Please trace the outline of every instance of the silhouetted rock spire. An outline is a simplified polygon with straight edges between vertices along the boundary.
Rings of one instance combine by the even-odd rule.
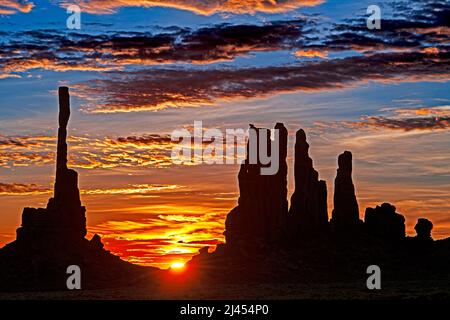
[[[99,235],[95,235],[90,241],[85,239],[86,229],[85,207],[81,205],[80,196],[77,183],[77,172],[67,168],[67,127],[70,115],[69,93],[68,88],[62,86],[59,90],[59,122],[54,197],[49,200],[46,208],[24,208],[22,216],[22,225],[17,230],[17,239],[0,250],[0,290],[26,290],[67,289],[66,282],[67,277],[66,270],[69,265],[78,265],[82,270],[82,288],[94,288],[116,286],[121,283],[129,284],[136,272],[140,272],[141,268],[121,260],[104,249]]]
[[[46,209],[25,208],[22,217],[22,225],[17,231],[18,240],[23,239],[46,239],[57,238],[58,241],[65,240],[80,240],[84,238],[86,234],[86,228],[85,207],[81,205],[77,172],[67,167],[67,127],[70,115],[69,91],[67,87],[59,87],[59,122],[55,181],[54,190],[54,197],[49,200]]]
[[[67,127],[70,115],[70,111],[69,92],[67,87],[59,87],[59,118],[58,141],[57,148],[56,171],[56,175],[54,191],[54,198],[57,203],[72,206],[80,206],[81,204],[78,186],[78,181],[77,172],[68,168],[67,165],[68,160],[67,157]]]
[[[295,235],[299,231],[301,235],[309,235],[325,230],[328,222],[327,201],[327,191],[326,182],[318,179],[318,172],[314,169],[312,160],[309,156],[309,145],[306,140],[306,135],[303,129],[299,129],[296,134],[295,153],[295,165],[294,169],[295,181],[295,190],[291,198],[291,206],[289,212],[289,217],[291,230],[293,229]]]
[[[240,194],[237,207],[233,208],[228,215],[226,221],[225,231],[226,243],[232,246],[248,244],[252,245],[270,243],[278,240],[286,220],[288,206],[287,201],[287,166],[286,162],[287,152],[287,131],[283,124],[278,123],[275,127],[278,131],[279,159],[279,168],[276,174],[272,175],[261,175],[261,168],[269,165],[263,165],[258,157],[255,164],[250,161],[250,156],[249,147],[251,143],[252,135],[250,135],[247,151],[247,158],[241,165],[238,177],[239,183]],[[259,138],[263,132],[265,134],[267,146],[267,151],[272,152],[270,148],[270,130],[262,128],[257,128],[251,125],[249,130],[255,130],[257,142],[257,148],[258,154],[261,147]]]
[[[338,228],[354,225],[359,223],[359,211],[358,204],[355,193],[355,188],[352,179],[352,152],[346,151],[338,156],[338,165],[337,174],[335,179],[334,196],[334,207],[331,221],[334,226]]]
[[[287,217],[288,209],[287,192],[288,194],[287,185],[287,154],[288,132],[283,123],[278,123],[274,126],[278,133],[275,137],[276,142],[279,146],[279,167],[277,172],[273,177],[273,188],[271,189],[273,192],[273,203],[272,207],[273,211],[273,215],[270,215],[271,219],[269,223],[273,226],[271,238],[276,240],[284,229]]]

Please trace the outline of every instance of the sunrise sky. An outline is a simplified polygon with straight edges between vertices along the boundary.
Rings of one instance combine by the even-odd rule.
[[[174,165],[171,161],[170,133],[175,129],[192,128],[194,120],[201,120],[205,128],[247,128],[249,123],[272,128],[276,122],[283,122],[289,130],[289,189],[293,191],[293,144],[296,130],[303,127],[307,133],[311,155],[321,178],[327,180],[330,214],[337,155],[347,149],[354,154],[354,178],[362,219],[366,207],[390,201],[406,217],[407,233],[413,235],[417,217],[426,217],[434,222],[433,237],[440,238],[450,236],[450,1],[234,0],[95,0],[39,1],[0,0],[0,247],[14,239],[24,206],[45,206],[52,193],[57,127],[57,87],[69,85],[72,99],[72,115],[69,126],[69,165],[78,171],[83,204],[87,207],[88,232],[100,234],[108,249],[130,262],[166,268],[175,262],[185,262],[201,248],[223,242],[224,217],[238,203],[237,165]],[[66,27],[66,6],[77,3],[81,8],[81,30],[71,30]],[[368,30],[366,8],[373,3],[381,8],[381,30]]]

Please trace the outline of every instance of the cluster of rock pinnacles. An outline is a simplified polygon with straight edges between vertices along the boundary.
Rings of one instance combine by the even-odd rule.
[[[359,209],[352,177],[352,153],[348,151],[343,152],[338,158],[338,166],[334,189],[334,207],[330,221],[328,221],[327,189],[326,182],[319,179],[319,175],[313,166],[313,162],[309,155],[309,147],[304,130],[300,129],[296,132],[294,173],[295,179],[295,190],[292,195],[290,208],[288,208],[287,193],[287,149],[288,131],[282,123],[277,123],[275,129],[279,130],[278,136],[280,165],[278,173],[272,176],[260,175],[261,163],[250,164],[248,158],[242,163],[238,176],[240,193],[238,204],[227,216],[225,234],[227,246],[247,246],[252,243],[264,244],[279,243],[287,239],[286,243],[295,243],[295,239],[308,239],[320,237],[331,232],[343,234],[347,233],[362,232],[379,239],[389,241],[397,241],[405,238],[405,220],[403,216],[396,212],[396,207],[384,202],[381,206],[366,209],[364,222],[359,219]],[[415,228],[418,240],[431,240],[432,223],[428,219],[420,218]],[[251,127],[257,130],[257,137],[260,131],[269,129]]]

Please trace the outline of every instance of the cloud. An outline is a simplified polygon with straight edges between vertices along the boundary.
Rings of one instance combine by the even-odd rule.
[[[337,129],[341,128],[360,129],[372,129],[385,131],[410,132],[432,132],[450,129],[450,106],[437,106],[435,107],[407,108],[391,109],[381,109],[390,115],[363,116],[360,121],[348,121],[332,122],[328,123],[324,122],[316,122],[317,129]]]
[[[221,24],[195,29],[174,27],[170,28],[159,28],[157,32],[131,32],[95,34],[72,33],[62,33],[58,30],[46,30],[20,31],[5,35],[5,40],[0,51],[0,78],[20,77],[22,73],[37,69],[51,70],[56,72],[73,71],[101,72],[106,71],[121,71],[130,66],[141,68],[148,66],[179,63],[201,65],[227,61],[232,61],[237,57],[247,55],[253,52],[262,52],[286,50],[291,51],[299,57],[324,57],[334,52],[356,50],[365,54],[372,54],[378,51],[421,51],[430,55],[438,54],[441,47],[450,42],[450,34],[446,22],[450,17],[450,4],[446,2],[439,6],[432,2],[425,1],[408,8],[400,7],[396,8],[399,14],[395,18],[383,17],[383,26],[381,30],[367,30],[365,16],[335,24],[328,24],[314,16],[288,21],[275,21],[257,25],[243,24],[239,25]],[[90,7],[107,6],[111,5],[126,6],[134,1],[85,1],[83,5]],[[278,1],[275,5],[287,4],[291,1]],[[272,6],[274,1],[260,1]],[[257,7],[253,0],[251,7]]]
[[[356,125],[361,126],[378,128],[383,129],[405,131],[405,132],[412,131],[428,131],[444,129],[450,129],[450,117],[428,117],[406,118],[395,119],[381,116],[376,116],[374,117],[367,117],[361,122],[356,123]]]
[[[165,168],[173,165],[172,150],[174,146],[178,145],[179,141],[172,142],[170,134],[144,134],[119,137],[104,137],[72,136],[68,138],[69,145],[69,165],[74,168],[95,169],[105,169],[143,167]],[[55,159],[56,137],[40,135],[20,136],[0,136],[0,167],[7,168],[53,165]],[[179,157],[189,165],[195,165],[190,159],[180,155]],[[197,147],[193,137],[191,137],[191,151]],[[209,145],[211,141],[203,140],[202,147]]]
[[[90,169],[99,168],[142,167],[163,167],[172,165],[171,153],[172,147],[166,135],[161,136],[155,135],[144,135],[140,137],[135,136],[112,138],[109,137],[97,138],[85,136],[75,136],[69,137],[68,141],[70,145],[69,162],[71,167]],[[8,168],[15,167],[23,167],[41,165],[50,165],[54,164],[56,145],[56,138],[52,136],[32,135],[30,136],[10,137],[0,136],[0,167]]]
[[[295,56],[300,57],[315,58],[313,57],[325,58],[328,56],[327,52],[323,52],[316,50],[299,50],[294,53]]]
[[[54,155],[50,153],[42,152],[0,152],[0,167],[9,168],[14,166],[17,167],[24,167],[36,165],[42,165],[49,164],[53,163]]]
[[[141,70],[132,72],[110,73],[108,78],[83,82],[74,87],[75,93],[83,97],[90,97],[83,109],[88,112],[101,113],[144,111],[152,111],[176,107],[196,107],[233,99],[261,98],[270,95],[289,92],[317,92],[323,90],[344,89],[371,81],[385,83],[424,81],[447,81],[450,76],[450,51],[442,49],[438,54],[431,55],[420,52],[394,52],[344,58],[282,66],[273,66],[257,68],[225,68],[203,69],[172,68],[153,70]]]
[[[74,3],[80,6],[84,12],[99,14],[109,14],[117,12],[120,8],[127,7],[166,7],[186,10],[203,15],[210,15],[216,13],[224,12],[240,14],[249,13],[251,14],[259,12],[270,13],[277,13],[289,11],[306,6],[314,6],[323,2],[323,0],[273,0],[269,1],[265,0],[210,0],[206,1],[202,0],[83,0],[67,1],[60,1],[64,7]]]
[[[403,2],[397,3],[393,2],[389,4],[396,16],[391,17],[384,15],[381,22],[383,26],[378,30],[368,30],[366,23],[366,16],[356,18],[347,20],[343,23],[339,23],[335,24],[332,31],[324,40],[322,44],[319,48],[323,46],[329,50],[339,51],[346,50],[355,50],[363,52],[372,52],[376,50],[403,50],[424,47],[432,47],[433,44],[440,45],[450,42],[450,35],[448,22],[450,18],[450,1],[437,2],[432,0],[422,0],[420,1],[409,1],[408,6]],[[431,49],[424,49],[432,52],[438,50],[437,48]]]
[[[157,196],[162,193],[169,192],[183,188],[185,186],[166,184],[139,184],[135,185],[130,185],[119,188],[95,188],[81,189],[80,193],[84,195],[152,195]],[[13,183],[0,183],[0,195],[7,196],[22,196],[48,194],[52,192],[54,189],[35,184]]]
[[[152,34],[148,32],[135,32],[128,34],[106,34],[94,35],[73,33],[65,35],[50,30],[19,32],[15,33],[10,41],[3,44],[0,50],[0,70],[3,77],[11,76],[35,69],[42,69],[60,72],[67,71],[99,71],[122,70],[125,66],[134,65],[153,65],[158,64],[181,63],[207,64],[222,61],[230,61],[239,56],[256,51],[272,51],[290,48],[294,45],[300,45],[304,26],[308,23],[304,20],[274,22],[263,25],[230,25],[226,24],[192,30],[185,28],[175,28],[170,32],[164,31],[158,34]]]
[[[40,186],[36,184],[31,184],[9,183],[11,184],[5,183],[0,183],[0,195],[4,196],[5,195],[34,195],[45,194],[50,193],[51,189]]]
[[[28,1],[12,0],[2,0],[0,4],[0,15],[2,14],[7,15],[14,14],[18,12],[24,13],[28,13],[32,10],[34,6],[33,2]]]
[[[118,145],[127,146],[142,147],[146,148],[150,146],[159,145],[164,146],[171,145],[171,137],[168,135],[149,134],[145,134],[141,136],[137,136],[119,137],[114,140],[109,140],[110,145]]]
[[[60,58],[55,56],[49,57],[37,54],[34,54],[26,60],[22,58],[15,58],[11,56],[0,58],[1,66],[2,64],[1,70],[5,73],[1,76],[4,78],[20,78],[20,75],[11,73],[22,73],[30,70],[41,69],[58,72],[73,71],[104,71],[117,70],[122,69],[118,66],[109,66],[87,60],[84,60],[80,58],[72,59],[68,59]],[[70,61],[75,60],[77,61]]]
[[[399,117],[411,117],[426,116],[438,118],[441,117],[450,117],[450,106],[446,105],[444,106],[427,107],[411,108],[386,109],[382,109],[385,111],[390,111],[394,113]]]
[[[183,188],[183,186],[177,185],[150,184],[140,184],[136,185],[131,185],[126,187],[120,188],[95,189],[85,189],[81,190],[81,194],[92,195],[136,195],[136,194],[140,195],[153,194],[168,191],[172,191],[178,189]]]

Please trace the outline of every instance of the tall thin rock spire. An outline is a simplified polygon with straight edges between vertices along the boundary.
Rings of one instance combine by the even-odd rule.
[[[335,179],[334,198],[334,209],[332,215],[332,224],[339,228],[351,225],[354,225],[360,222],[359,215],[359,208],[355,192],[355,188],[352,179],[352,152],[346,151],[338,156],[338,165],[337,174]]]
[[[306,138],[306,134],[303,129],[299,129],[296,134],[294,167],[295,185],[295,190],[291,198],[291,206],[289,212],[289,216],[291,233],[296,236],[302,236],[312,237],[310,236],[321,234],[327,226],[328,221],[327,206],[327,193],[326,182],[319,179],[319,175],[313,166],[313,162],[309,155],[309,145]]]

